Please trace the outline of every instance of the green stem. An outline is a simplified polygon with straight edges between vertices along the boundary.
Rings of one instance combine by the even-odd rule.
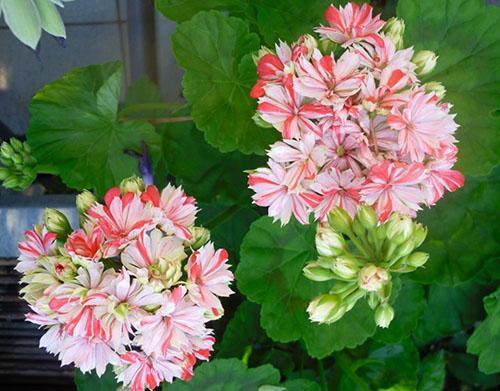
[[[251,355],[253,351],[253,349],[252,345],[248,345],[245,349],[243,356],[242,356],[241,360],[244,364],[248,366],[248,362]]]
[[[326,379],[323,363],[323,362],[320,358],[318,361],[317,359],[318,365],[318,369],[320,380],[321,385],[321,389],[324,391],[328,391],[328,385]]]
[[[358,240],[358,239],[355,234],[351,231],[350,230],[347,234],[347,235],[352,242],[356,247],[363,255],[369,259],[373,258],[365,248],[362,242]]]

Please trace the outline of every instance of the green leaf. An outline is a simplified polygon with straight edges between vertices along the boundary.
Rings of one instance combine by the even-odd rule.
[[[424,267],[410,274],[411,278],[424,283],[437,283],[451,285],[455,285],[471,278],[479,272],[487,260],[498,256],[500,249],[500,221],[497,209],[500,204],[500,166],[489,177],[466,178],[465,187],[453,193],[448,194],[433,207],[421,212],[418,218],[429,230],[426,241],[420,250],[430,253],[430,258]]]
[[[100,377],[93,371],[89,373],[83,373],[78,369],[75,370],[74,380],[78,391],[114,391],[118,389],[119,385],[115,379],[114,373],[110,365],[106,368],[106,372]]]
[[[463,353],[455,353],[450,354],[447,366],[452,375],[465,384],[473,386],[477,389],[494,389],[500,385],[500,374],[487,375],[477,370],[477,357],[475,356]]]
[[[172,37],[172,45],[178,64],[186,70],[182,83],[185,97],[192,106],[192,116],[198,129],[204,131],[206,140],[223,152],[229,152],[238,149],[244,153],[263,153],[270,143],[277,139],[277,131],[261,128],[255,125],[252,119],[256,108],[256,102],[249,97],[249,92],[256,79],[255,65],[249,53],[259,49],[259,39],[257,35],[249,32],[248,25],[241,19],[226,16],[218,11],[198,12],[191,20],[179,25]]]
[[[446,376],[444,357],[444,351],[442,350],[435,353],[427,355],[421,362],[419,370],[419,379],[417,389],[419,391],[432,391],[443,390]]]
[[[294,380],[289,380],[283,383],[282,385],[286,390],[287,391],[320,391],[321,387],[315,382],[311,380],[305,379],[292,379]]]
[[[250,0],[208,0],[204,1],[196,0],[155,0],[156,9],[169,19],[181,22],[188,20],[197,13],[201,11],[206,11],[211,9],[223,11],[228,11],[233,15],[237,15],[245,13],[250,4]]]
[[[303,339],[309,354],[314,357],[322,358],[347,347],[352,348],[362,343],[376,332],[372,314],[364,300],[360,302],[339,321],[330,325],[317,325],[309,321],[306,310],[309,301],[317,295],[329,289],[329,284],[313,282],[303,277],[302,270],[306,263],[316,257],[314,242],[315,230],[314,225],[301,225],[295,220],[282,227],[267,217],[262,217],[253,223],[241,246],[240,261],[236,274],[239,288],[250,300],[261,304],[261,324],[270,338],[280,342],[288,342]]]
[[[453,287],[434,285],[429,288],[428,305],[424,312],[423,316],[415,331],[415,336],[420,343],[430,343],[443,337],[450,336],[461,330],[465,330],[473,325],[474,322],[483,318],[484,312],[481,306],[481,301],[484,295],[489,289],[485,286],[478,285],[473,282],[469,282]]]
[[[269,365],[265,365],[255,368],[247,368],[239,359],[217,359],[207,363],[204,363],[196,368],[194,377],[188,382],[177,380],[166,387],[169,391],[196,390],[212,391],[253,390],[257,391],[260,386],[265,385],[277,385],[280,380],[280,376],[279,371]]]
[[[448,91],[446,98],[454,105],[453,110],[457,115],[456,120],[461,126],[456,135],[460,141],[457,168],[468,175],[486,174],[499,162],[500,144],[499,130],[500,126],[500,71],[500,34],[498,28],[500,21],[500,8],[496,6],[487,6],[485,0],[445,0],[437,2],[433,0],[400,0],[397,9],[398,16],[404,19],[406,26],[405,36],[407,45],[413,45],[416,50],[426,49],[434,51],[440,56],[435,71],[424,79],[441,81]]]
[[[498,353],[500,350],[500,287],[497,291],[484,298],[484,306],[487,313],[487,317],[474,332],[467,342],[467,352],[474,354],[479,355],[478,365],[480,370],[486,374],[491,374],[500,372],[500,362]]]
[[[386,329],[379,328],[373,338],[377,341],[389,343],[398,342],[410,335],[416,327],[418,322],[424,311],[427,304],[424,296],[425,294],[423,287],[407,279],[405,279],[400,290],[392,304],[395,311],[395,316],[389,327]]]
[[[219,345],[219,349],[217,354],[217,358],[236,357],[241,358],[244,354],[248,346],[265,342],[266,337],[260,327],[259,320],[259,305],[245,301],[239,305],[235,312],[233,318],[228,322],[222,339]]]
[[[160,88],[146,76],[143,76],[135,81],[127,88],[124,102],[120,109],[118,116],[121,119],[149,119],[166,116],[169,108],[175,110],[181,107],[182,105],[168,104],[162,99]]]
[[[94,188],[102,195],[108,188],[117,184],[124,178],[138,173],[138,160],[127,154],[127,151],[142,152],[141,141],[145,141],[154,150],[159,144],[160,140],[151,124],[136,121],[121,123],[117,121],[118,102],[122,80],[123,68],[119,61],[105,64],[89,66],[72,70],[61,79],[48,84],[34,96],[30,105],[31,118],[27,135],[29,143],[37,160],[54,166],[65,184],[75,189]]]
[[[257,22],[259,30],[263,36],[265,41],[269,46],[274,47],[274,44],[280,40],[291,42],[295,41],[303,34],[313,34],[313,28],[325,23],[323,15],[325,11],[332,2],[331,0],[311,0],[307,1],[285,0],[276,1],[274,0],[262,0],[256,2],[255,7],[257,11]]]
[[[12,32],[21,42],[35,50],[41,37],[41,25],[40,16],[37,9],[31,0],[2,0],[3,15],[5,22]]]
[[[36,5],[40,18],[40,23],[43,30],[54,36],[66,38],[65,26],[55,4],[52,3],[51,0],[38,0],[33,3]]]
[[[247,185],[247,175],[244,170],[253,169],[264,164],[265,158],[253,155],[247,156],[238,152],[222,153],[205,142],[202,132],[196,129],[192,122],[165,125],[159,128],[163,145],[162,151],[169,173],[176,177],[178,184],[182,184],[188,194],[195,196],[201,202],[226,202],[244,205],[249,204],[251,193]]]

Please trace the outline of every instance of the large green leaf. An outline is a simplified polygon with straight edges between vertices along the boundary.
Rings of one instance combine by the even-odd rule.
[[[188,382],[177,380],[170,385],[166,386],[165,389],[173,391],[190,390],[219,391],[231,391],[242,390],[257,391],[261,385],[277,385],[280,380],[280,372],[270,365],[265,365],[255,368],[247,368],[239,359],[218,359],[203,364],[196,368],[194,377]]]
[[[119,385],[117,382],[111,365],[108,365],[104,374],[100,377],[93,371],[89,373],[83,373],[76,368],[74,377],[75,383],[78,391],[114,391],[118,389]]]
[[[245,153],[263,153],[270,143],[277,138],[277,131],[261,128],[255,125],[252,119],[256,108],[256,102],[249,97],[249,92],[256,79],[256,69],[250,54],[259,48],[259,39],[257,35],[249,32],[248,25],[241,19],[226,16],[219,11],[205,11],[197,14],[190,20],[179,25],[172,38],[173,50],[179,65],[186,70],[182,83],[185,97],[192,106],[192,116],[197,127],[204,132],[206,140],[223,152],[229,152],[237,149]]]
[[[474,387],[474,390],[498,389],[500,385],[500,374],[487,375],[477,370],[478,364],[476,356],[464,353],[451,353],[447,359],[447,367],[451,373],[455,377],[463,383]]]
[[[320,391],[321,389],[322,388],[318,384],[311,380],[305,379],[292,379],[294,380],[289,380],[282,384],[283,388],[287,391]]]
[[[252,0],[208,0],[204,1],[196,0],[155,0],[155,6],[165,17],[180,22],[186,21],[199,12],[213,9],[223,11],[228,11],[233,15],[238,15],[246,13]]]
[[[453,287],[434,285],[429,288],[428,305],[424,312],[424,314],[415,331],[415,335],[420,343],[430,343],[443,337],[450,336],[462,330],[465,330],[473,325],[475,321],[483,318],[484,312],[481,305],[481,301],[484,294],[488,292],[488,287],[475,284],[474,282],[469,282]]]
[[[196,197],[198,201],[209,202],[214,201],[236,203],[243,205],[249,204],[251,193],[247,185],[247,174],[243,171],[264,165],[265,158],[254,155],[247,156],[239,152],[222,153],[205,142],[202,132],[197,129],[191,121],[185,123],[169,124],[160,127],[163,147],[162,151],[169,173],[175,177],[188,193]]]
[[[479,355],[478,365],[480,370],[487,374],[492,374],[500,371],[500,361],[499,357],[500,345],[500,287],[498,290],[485,298],[484,303],[485,309],[487,313],[487,317],[474,332],[467,342],[467,352]]]
[[[412,333],[416,326],[425,309],[427,304],[424,296],[425,292],[422,286],[407,279],[405,279],[400,290],[395,297],[396,297],[392,303],[395,311],[395,316],[389,327],[386,329],[379,328],[373,338],[378,341],[389,343],[398,342],[407,337]]]
[[[417,389],[419,391],[435,391],[443,389],[446,375],[444,356],[444,352],[443,350],[430,354],[423,359],[420,365],[419,372],[419,379]]]
[[[236,274],[239,288],[249,299],[262,305],[261,312],[261,324],[269,336],[276,341],[287,342],[303,339],[310,355],[321,358],[347,347],[354,347],[362,343],[376,331],[372,313],[363,300],[339,321],[330,325],[317,325],[309,321],[306,310],[309,301],[317,295],[328,290],[329,285],[310,281],[303,276],[302,270],[306,263],[316,257],[314,242],[315,230],[314,225],[301,225],[294,220],[283,227],[268,217],[263,217],[253,223],[241,246],[241,259]]]
[[[397,10],[398,16],[404,19],[406,26],[406,44],[414,46],[416,50],[426,49],[434,51],[440,56],[436,70],[424,79],[441,81],[447,88],[447,98],[454,105],[453,112],[457,113],[457,121],[461,126],[457,133],[460,149],[457,166],[463,173],[471,175],[486,174],[499,163],[500,145],[500,71],[500,31],[498,27],[500,23],[500,8],[495,6],[487,6],[485,0],[399,0]]]
[[[418,218],[429,230],[426,241],[421,249],[431,254],[430,258],[424,267],[409,275],[412,279],[425,283],[438,283],[450,285],[454,285],[469,279],[479,272],[487,260],[497,257],[500,253],[500,220],[498,216],[498,205],[500,205],[500,166],[490,176],[477,178],[466,178],[465,186],[454,193],[448,194],[433,207],[420,213]]]
[[[158,146],[160,140],[153,127],[149,123],[135,121],[123,123],[117,121],[118,102],[122,80],[123,68],[119,61],[105,64],[89,66],[72,70],[61,79],[48,84],[34,96],[29,108],[31,115],[27,136],[35,157],[41,162],[54,166],[66,185],[75,189],[94,188],[102,195],[109,187],[116,185],[122,179],[138,172],[138,164],[137,159],[127,154],[129,150],[141,152],[141,142],[144,141],[152,147]]]

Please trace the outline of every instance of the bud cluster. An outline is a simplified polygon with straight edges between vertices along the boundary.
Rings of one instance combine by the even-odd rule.
[[[392,290],[392,274],[411,272],[424,265],[428,259],[428,253],[413,251],[422,244],[427,234],[426,229],[420,224],[414,222],[408,217],[394,212],[385,223],[377,223],[376,212],[367,205],[360,205],[353,220],[344,209],[336,208],[328,216],[328,222],[318,224],[316,236],[316,248],[319,256],[317,260],[308,263],[304,268],[304,275],[309,279],[315,281],[334,281],[329,293],[318,296],[310,302],[307,309],[311,321],[330,324],[337,321],[361,299],[366,298],[369,305],[374,311],[376,324],[380,327],[388,327],[394,316],[394,311],[389,302]]]
[[[0,181],[3,181],[3,187],[19,191],[24,190],[30,186],[36,178],[37,172],[37,160],[32,156],[30,147],[26,142],[22,142],[15,138],[11,138],[9,142],[5,141],[0,145]]]
[[[227,252],[223,249],[216,250],[209,241],[210,233],[205,228],[195,226],[197,209],[195,200],[185,195],[182,189],[169,185],[161,191],[154,186],[145,187],[141,179],[134,177],[123,181],[120,186],[109,190],[105,196],[105,203],[101,204],[92,193],[85,191],[78,195],[76,202],[81,227],[73,230],[66,216],[58,210],[46,209],[43,223],[26,232],[25,239],[18,244],[21,254],[16,270],[21,273],[21,295],[30,305],[32,312],[27,315],[27,320],[46,328],[46,333],[40,341],[40,346],[57,355],[63,365],[72,363],[83,372],[95,369],[100,377],[108,364],[112,365],[117,375],[117,379],[134,390],[153,389],[163,381],[171,382],[175,378],[190,379],[197,360],[208,360],[215,340],[205,323],[224,315],[220,297],[229,296],[232,292],[229,286],[234,277],[229,269]]]

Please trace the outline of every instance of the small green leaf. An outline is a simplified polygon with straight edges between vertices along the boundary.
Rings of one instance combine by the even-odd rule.
[[[35,0],[34,3],[36,6],[40,17],[40,21],[42,29],[54,36],[66,38],[65,26],[59,13],[55,5],[51,0]]]
[[[467,342],[467,352],[474,354],[479,355],[479,359],[478,364],[481,371],[486,374],[492,374],[500,372],[500,361],[499,357],[500,345],[500,287],[497,291],[484,298],[484,305],[487,315],[486,319],[479,325]]]
[[[192,106],[192,116],[198,129],[204,131],[206,140],[223,152],[229,152],[238,149],[244,153],[263,153],[270,143],[277,139],[277,131],[261,128],[255,125],[252,119],[256,108],[256,103],[249,95],[250,90],[256,79],[256,69],[250,54],[259,48],[259,39],[257,35],[249,32],[248,25],[241,19],[225,16],[222,12],[208,11],[199,13],[190,20],[179,25],[172,38],[173,50],[179,65],[186,70],[182,83],[185,97]]]
[[[383,329],[379,328],[373,338],[377,341],[382,342],[391,343],[398,342],[410,335],[416,327],[418,322],[424,311],[427,304],[424,296],[425,294],[423,287],[407,279],[405,279],[392,304],[395,311],[395,316],[390,325],[387,329]]]
[[[61,79],[48,84],[34,96],[30,105],[31,118],[27,135],[29,143],[33,149],[33,155],[40,161],[54,166],[65,184],[75,189],[94,188],[102,195],[108,188],[117,184],[124,178],[138,173],[138,160],[127,154],[127,151],[142,152],[142,140],[153,149],[159,146],[160,140],[154,128],[148,123],[135,121],[123,123],[117,121],[118,102],[122,80],[123,68],[119,61],[105,64],[89,66],[72,70]]]
[[[106,372],[100,377],[93,371],[89,373],[83,373],[77,369],[75,371],[75,383],[78,391],[116,391],[119,387],[119,385],[115,378],[115,376],[111,366],[110,365],[106,368]]]
[[[40,39],[42,31],[41,26],[40,16],[37,9],[32,0],[2,0],[3,15],[5,22],[12,32],[21,42],[35,50]]]
[[[305,379],[292,379],[294,380],[289,380],[283,383],[282,385],[286,391],[320,391],[321,387],[315,382],[311,380]]]
[[[435,353],[427,355],[421,362],[419,370],[419,379],[417,389],[419,391],[434,391],[443,390],[446,376],[444,357],[444,351],[442,350]]]
[[[288,342],[303,339],[309,354],[320,359],[347,347],[352,348],[362,343],[376,331],[372,313],[365,301],[361,301],[339,321],[329,325],[314,324],[307,318],[306,307],[311,299],[329,289],[329,284],[313,282],[303,276],[302,270],[306,263],[316,257],[314,241],[315,231],[314,225],[302,225],[294,221],[282,227],[267,217],[262,217],[253,223],[241,246],[240,261],[236,274],[239,288],[249,299],[262,305],[261,314],[261,324],[270,338],[280,342]]]
[[[397,10],[398,16],[404,20],[406,25],[405,41],[408,46],[413,45],[417,51],[423,49],[435,51],[439,57],[438,64],[434,72],[427,76],[425,81],[434,80],[442,82],[447,90],[446,99],[454,105],[453,112],[457,113],[456,122],[461,125],[456,136],[460,140],[457,168],[468,175],[486,175],[500,160],[500,138],[497,133],[500,128],[500,117],[493,115],[500,107],[500,72],[497,71],[500,66],[500,35],[497,28],[500,23],[500,8],[493,5],[488,6],[484,0],[444,0],[437,2],[433,0],[399,0]],[[487,239],[480,242],[487,243]]]
[[[188,20],[197,13],[201,11],[213,10],[228,11],[233,15],[239,15],[245,13],[247,9],[251,4],[251,0],[207,0],[203,1],[197,0],[155,0],[156,9],[169,19],[181,22]]]
[[[188,382],[177,380],[166,387],[169,391],[196,390],[212,391],[235,390],[253,390],[257,391],[260,386],[267,385],[279,385],[280,377],[279,371],[269,365],[265,365],[255,368],[247,368],[239,359],[216,359],[210,362],[204,363],[195,369],[195,376]]]

